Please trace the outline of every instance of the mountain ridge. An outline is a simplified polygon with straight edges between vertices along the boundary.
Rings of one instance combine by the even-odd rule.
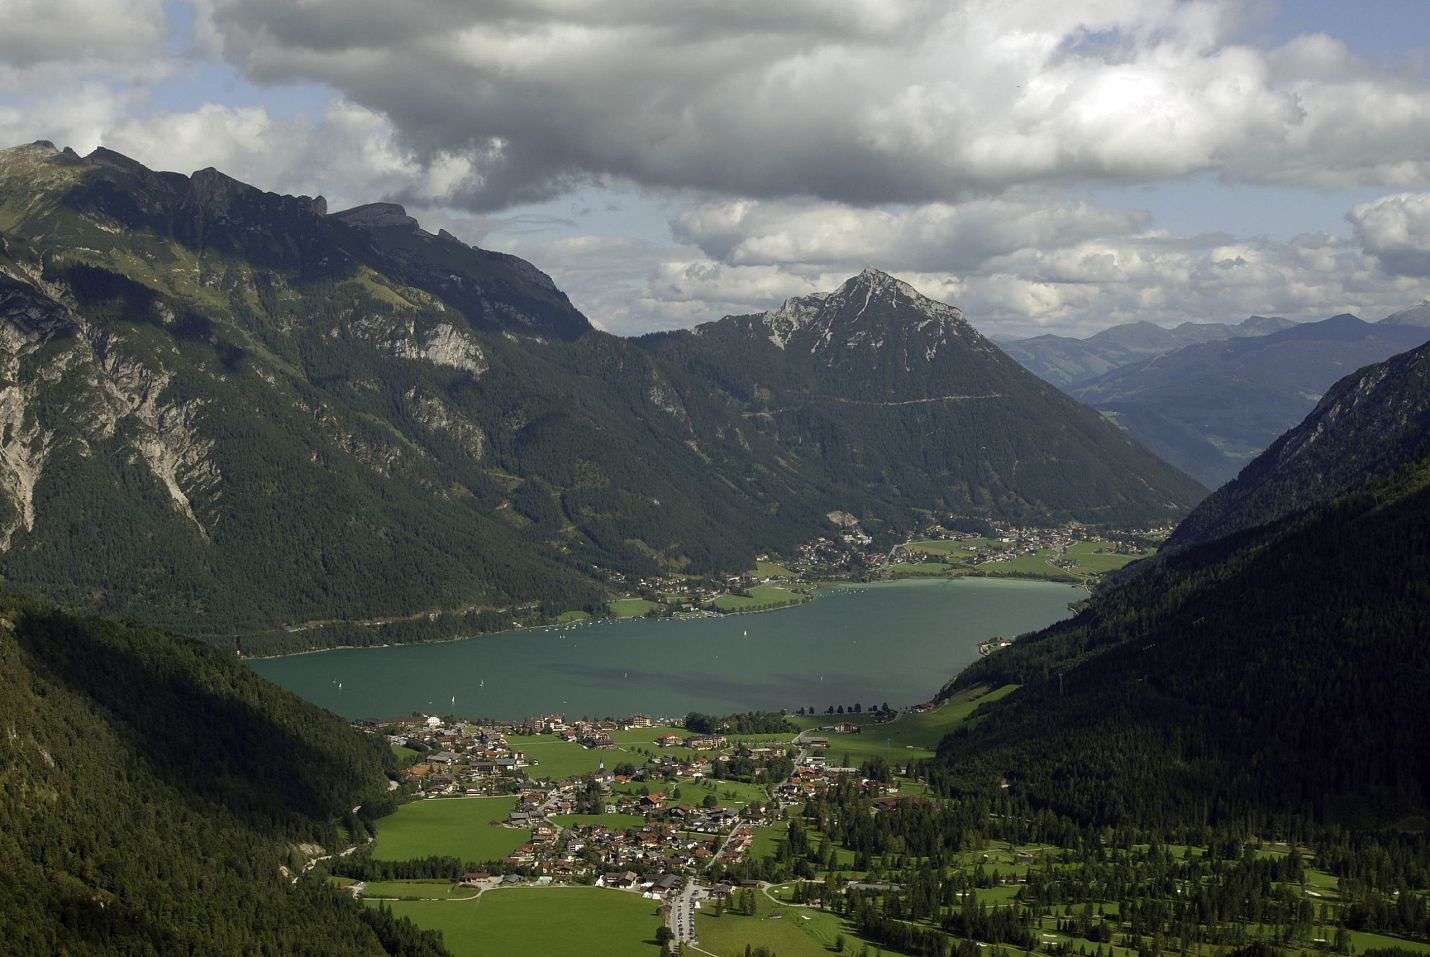
[[[1103,411],[1159,455],[1214,489],[1234,477],[1252,458],[1308,413],[1332,384],[1352,370],[1424,343],[1430,333],[1418,327],[1367,323],[1351,314],[1340,314],[1315,323],[1302,323],[1265,335],[1190,345],[1121,367],[1070,390],[1073,396]]]
[[[1070,389],[1126,365],[1192,344],[1262,335],[1295,325],[1288,319],[1254,315],[1238,324],[1185,322],[1169,328],[1145,320],[1115,325],[1082,339],[1050,334],[1003,342],[1002,348],[1031,371],[1060,388]]]
[[[397,204],[371,204],[329,214],[321,198],[277,197],[218,174],[156,173],[107,150],[86,158],[36,145],[0,152],[0,529],[8,529],[0,570],[11,584],[80,610],[135,616],[263,654],[323,644],[361,644],[497,630],[575,610],[603,613],[605,598],[640,579],[676,573],[716,577],[743,569],[756,553],[787,551],[830,531],[830,511],[854,513],[873,537],[894,542],[934,509],[1048,521],[1163,523],[1183,514],[1204,491],[1020,369],[947,307],[872,269],[829,294],[828,329],[789,329],[794,349],[747,348],[754,319],[733,317],[679,341],[724,341],[738,352],[690,364],[644,340],[623,340],[594,329],[546,274],[527,262],[426,232]],[[1048,450],[1073,446],[1096,479],[1056,468]],[[962,404],[1003,409],[998,430],[980,415],[935,408]],[[787,411],[762,399],[760,389],[792,400]],[[995,392],[1022,398],[962,399]]]

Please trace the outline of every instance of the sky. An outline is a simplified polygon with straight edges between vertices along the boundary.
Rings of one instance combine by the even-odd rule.
[[[101,144],[156,168],[188,172],[210,166],[270,191],[325,196],[333,210],[373,201],[400,202],[429,229],[526,258],[548,273],[599,327],[628,336],[775,307],[787,297],[829,290],[869,264],[902,277],[994,336],[1085,335],[1118,322],[1238,321],[1256,313],[1309,321],[1348,311],[1373,320],[1430,296],[1430,0],[780,0],[117,0],[0,0],[0,146],[47,139],[85,154]]]

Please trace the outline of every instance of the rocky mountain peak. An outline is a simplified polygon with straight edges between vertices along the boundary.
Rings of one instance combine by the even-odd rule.
[[[1430,299],[1422,299],[1418,304],[1396,312],[1379,321],[1388,325],[1430,326]]]
[[[841,284],[834,292],[790,298],[780,308],[761,316],[772,342],[782,349],[804,329],[818,328],[819,336],[814,349],[846,337],[835,333],[836,327],[847,327],[846,331],[857,337],[863,329],[876,325],[906,325],[918,332],[926,332],[935,325],[934,335],[941,336],[951,328],[961,333],[974,334],[957,308],[922,295],[911,285],[870,265]]]
[[[407,214],[404,207],[394,203],[378,202],[358,206],[331,214],[334,218],[357,227],[371,229],[395,227],[413,229],[418,228],[418,221]]]

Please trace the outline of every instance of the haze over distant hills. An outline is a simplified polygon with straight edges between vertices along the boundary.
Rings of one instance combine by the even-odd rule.
[[[949,308],[874,270],[762,316],[731,317],[690,332],[629,341],[594,330],[548,277],[526,261],[425,232],[398,206],[377,203],[329,215],[324,200],[268,194],[211,170],[161,174],[104,148],[84,158],[42,142],[0,152],[0,418],[0,570],[10,583],[78,609],[124,614],[258,650],[407,639],[502,628],[572,609],[601,610],[614,580],[664,573],[719,574],[744,569],[758,551],[791,549],[830,530],[829,512],[851,512],[875,538],[892,541],[933,512],[949,510],[1024,521],[1152,524],[1178,518],[1205,492],[1096,415],[1017,366]]]
[[[1333,383],[1352,370],[1416,346],[1430,339],[1430,329],[1408,324],[1368,323],[1345,313],[1320,322],[1297,324],[1270,334],[1191,345],[1119,368],[1070,389],[1070,394],[1108,414],[1140,442],[1212,489],[1229,480],[1279,435],[1309,412]]]
[[[999,343],[1005,352],[1045,380],[1065,389],[1091,380],[1114,369],[1191,344],[1264,335],[1294,325],[1290,320],[1278,317],[1253,316],[1238,324],[1185,322],[1170,328],[1143,321],[1115,325],[1086,338],[1079,339],[1051,334]]]

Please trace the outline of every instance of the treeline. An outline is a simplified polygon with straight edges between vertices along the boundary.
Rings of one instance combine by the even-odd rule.
[[[684,721],[684,728],[700,734],[779,734],[795,730],[784,712],[751,711],[721,716],[713,716],[695,712],[688,713]]]

